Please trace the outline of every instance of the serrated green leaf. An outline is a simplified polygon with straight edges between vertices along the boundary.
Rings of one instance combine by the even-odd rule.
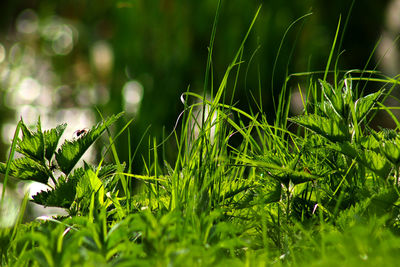
[[[375,153],[378,149],[379,151],[380,143],[376,138],[374,135],[368,135],[360,138],[360,142],[361,146],[367,149],[375,151]]]
[[[58,164],[60,168],[64,174],[68,175],[73,168],[82,156],[86,151],[101,134],[113,123],[120,117],[121,117],[123,113],[119,113],[118,115],[114,115],[104,121],[100,122],[95,126],[90,129],[87,133],[76,139],[71,141],[67,140],[63,143],[61,147],[56,153],[56,159]]]
[[[379,91],[378,92],[359,98],[355,103],[356,118],[358,122],[361,122],[368,114],[372,109],[383,92]]]
[[[1,162],[0,163],[0,173],[1,173],[5,174],[7,165],[5,163]]]
[[[60,138],[64,131],[67,125],[66,123],[59,125],[55,128],[48,130],[44,131],[45,152],[45,156],[48,161],[51,161],[52,156],[53,156]]]
[[[79,181],[85,174],[85,170],[82,168],[78,168],[66,179],[65,176],[61,176],[58,180],[57,184],[53,190],[42,191],[38,193],[34,196],[32,201],[38,204],[46,206],[58,207],[63,208],[70,208],[74,200],[76,192],[76,187]]]
[[[373,151],[369,150],[362,150],[364,151],[359,151],[359,157],[362,163],[368,168],[380,177],[385,178],[387,177],[391,169],[391,166],[384,156]]]
[[[114,164],[108,164],[110,165],[106,165],[102,166],[98,174],[99,179],[103,180],[110,176],[116,172],[117,172],[118,168],[118,166]],[[120,165],[122,165],[122,170],[125,169],[125,163],[124,163]]]
[[[387,214],[391,208],[395,207],[395,203],[398,201],[399,197],[397,188],[385,188],[371,197],[371,200],[368,206],[368,210],[370,213],[377,214],[381,216]]]
[[[75,199],[80,200],[86,198],[94,193],[98,193],[98,199],[100,204],[103,204],[104,188],[103,184],[101,181],[92,169],[88,168],[90,169],[85,170],[84,174],[78,182],[76,188],[76,194]]]
[[[18,152],[39,162],[44,162],[44,154],[45,150],[43,132],[42,134],[41,128],[40,117],[37,124],[37,132],[31,132],[23,122],[21,118],[21,127],[23,134],[22,139],[18,139],[17,150]]]
[[[112,179],[115,177],[112,175],[118,171],[118,165],[112,164],[111,164],[109,165],[102,166],[98,174],[99,179],[102,181],[106,188],[110,189],[111,191],[118,181],[118,179]],[[125,168],[125,163],[123,163],[121,167],[122,170],[126,169]]]
[[[281,198],[282,186],[280,181],[268,179],[269,180],[263,181],[263,186],[256,188],[258,193],[260,196],[263,204],[273,203],[276,202],[280,201]]]
[[[31,159],[26,157],[22,157],[14,160],[11,162],[10,171],[10,175],[16,178],[24,180],[29,180],[39,182],[45,184],[48,182],[49,175],[45,167],[35,161]],[[4,173],[6,169],[6,164],[0,162],[0,173]]]
[[[332,85],[327,82],[323,80],[319,79],[319,81],[321,85],[324,96],[333,109],[341,118],[345,118],[347,117],[346,104],[344,101],[343,97],[342,92],[339,87],[336,91],[332,86]]]
[[[39,191],[36,195],[32,196],[32,202],[47,207],[55,207],[66,208],[70,208],[71,205],[73,201],[73,197],[72,196],[72,200],[70,196],[71,191],[69,191],[61,189],[57,189],[55,190]]]
[[[307,172],[293,170],[289,168],[258,160],[247,159],[243,158],[242,161],[253,166],[259,167],[269,171],[267,174],[271,177],[276,179],[282,183],[286,184],[291,181],[293,184],[297,184],[320,179],[319,177],[311,174]]]
[[[400,162],[400,139],[398,138],[397,138],[393,140],[389,140],[383,141],[383,142],[380,148],[384,156],[392,163],[397,166],[399,166]]]
[[[333,120],[313,114],[308,115],[298,116],[290,119],[289,120],[320,135],[324,137],[333,142],[340,141],[345,141],[350,140],[351,135],[350,134],[349,127],[342,121]]]
[[[353,159],[357,158],[358,156],[358,149],[353,146],[350,142],[338,142],[329,145],[329,148],[333,149]]]

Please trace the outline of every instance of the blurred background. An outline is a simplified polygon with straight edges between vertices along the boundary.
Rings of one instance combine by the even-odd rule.
[[[5,161],[14,131],[21,116],[27,124],[34,124],[40,115],[44,130],[67,121],[68,127],[65,136],[69,137],[78,129],[89,127],[101,120],[96,108],[105,116],[125,111],[124,121],[120,121],[117,127],[121,128],[128,120],[135,118],[130,129],[132,150],[136,148],[146,129],[150,126],[148,134],[159,141],[173,130],[177,117],[183,109],[180,97],[190,86],[191,91],[202,93],[209,41],[218,0],[191,1],[175,0],[114,0],[104,1],[74,0],[67,1],[49,0],[15,0],[0,2],[2,13],[0,17],[0,161]],[[324,71],[340,15],[343,25],[350,9],[352,1],[344,0],[333,1],[299,0],[276,1],[268,0],[227,0],[222,3],[215,43],[213,60],[214,86],[218,85],[241,42],[259,5],[262,4],[261,12],[245,47],[243,68],[234,100],[241,109],[248,110],[250,106],[248,100],[251,94],[257,96],[261,87],[263,107],[266,114],[273,120],[272,92],[277,96],[286,75],[286,69],[290,73],[317,70]],[[355,2],[341,45],[339,67],[345,69],[364,68],[379,39],[380,43],[367,68],[372,69],[380,62],[378,69],[389,75],[396,75],[399,71],[399,59],[397,47],[393,42],[400,31],[400,0],[364,0]],[[294,26],[288,33],[279,56],[273,84],[271,82],[273,64],[284,33],[291,23],[309,12],[314,13]],[[127,132],[116,142],[121,160],[128,161]],[[141,157],[137,156],[132,167],[135,172],[141,172]],[[145,136],[145,142],[139,148],[138,155],[148,152],[148,140]],[[294,102],[292,113],[299,112],[299,107]],[[173,159],[173,151],[167,152]],[[228,100],[231,92],[228,87]]]

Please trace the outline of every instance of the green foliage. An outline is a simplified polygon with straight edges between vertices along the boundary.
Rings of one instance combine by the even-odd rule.
[[[84,131],[72,141],[67,140],[62,144],[60,149],[55,153],[58,142],[67,125],[62,124],[53,129],[42,132],[40,120],[38,120],[36,132],[30,131],[21,119],[22,139],[18,138],[16,142],[16,150],[24,156],[11,160],[10,170],[9,174],[20,180],[39,182],[48,185],[51,189],[39,192],[37,195],[33,196],[33,202],[46,206],[63,207],[75,213],[79,210],[81,203],[87,211],[91,199],[90,196],[94,191],[97,195],[96,199],[102,206],[104,202],[105,187],[102,182],[109,182],[109,177],[113,175],[117,170],[117,165],[100,166],[97,173],[87,164],[82,168],[77,168],[72,174],[71,171],[84,153],[104,131],[122,115],[123,113],[113,116],[98,124],[88,131]],[[0,163],[0,172],[5,173],[7,168],[5,163]],[[65,174],[55,178],[55,173],[59,169]],[[110,191],[114,189],[109,186]]]
[[[93,127],[88,131],[83,133],[72,141],[67,140],[62,144],[60,149],[56,153],[55,157],[60,168],[67,176],[78,161],[86,151],[101,134],[113,123],[120,117],[122,116],[122,113],[119,114],[111,117]]]
[[[66,125],[42,132],[39,119],[35,132],[30,131],[21,119],[19,126],[23,135],[13,143],[22,157],[0,164],[0,171],[21,180],[37,181],[49,185],[50,189],[33,196],[33,202],[46,206],[63,207],[69,212],[69,216],[48,218],[44,221],[21,223],[26,201],[22,205],[19,218],[13,229],[0,229],[0,264],[11,266],[129,266],[133,265],[146,266],[276,265],[280,266],[337,265],[380,265],[397,263],[400,238],[399,147],[399,129],[374,131],[369,124],[376,108],[383,105],[381,97],[386,91],[382,88],[368,96],[358,95],[357,86],[353,82],[365,78],[353,77],[346,73],[341,81],[337,82],[338,72],[334,71],[335,83],[326,81],[338,33],[337,32],[323,80],[319,80],[320,87],[313,81],[315,73],[308,73],[310,80],[308,99],[304,102],[304,114],[289,119],[289,77],[283,86],[276,112],[277,120],[271,126],[261,107],[258,114],[248,113],[236,107],[225,98],[230,76],[235,71],[240,75],[244,45],[254,21],[251,26],[227,70],[215,95],[209,99],[186,91],[180,131],[175,131],[165,140],[149,139],[149,157],[142,157],[144,173],[131,173],[131,168],[125,173],[111,137],[109,147],[116,164],[102,165],[104,157],[97,168],[84,162],[82,167],[75,167],[82,155],[121,114],[110,117],[87,131],[80,131],[75,139],[65,141],[57,151],[57,145]],[[165,161],[165,144],[175,137],[176,158],[172,163]],[[216,29],[214,24],[207,67],[206,81],[212,77],[212,47]],[[287,120],[300,127],[294,132]],[[397,83],[392,78],[383,82]],[[237,137],[241,140],[234,144],[233,137]],[[130,152],[128,162],[133,162]],[[61,174],[55,178],[56,170]]]

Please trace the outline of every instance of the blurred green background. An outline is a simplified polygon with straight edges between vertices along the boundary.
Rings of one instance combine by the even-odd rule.
[[[146,128],[151,125],[148,133],[161,141],[163,130],[167,135],[173,130],[177,117],[183,109],[180,96],[189,86],[191,91],[202,92],[210,36],[218,0],[193,1],[173,0],[80,1],[30,0],[1,1],[0,37],[0,161],[5,161],[8,148],[18,120],[22,116],[25,122],[33,124],[39,115],[45,129],[64,122],[68,123],[67,139],[77,129],[88,127],[100,120],[96,107],[106,116],[126,110],[125,122],[134,117],[130,132],[133,151],[136,147]],[[273,120],[274,114],[272,103],[271,84],[272,68],[283,34],[290,24],[309,11],[314,13],[294,27],[288,34],[279,57],[273,85],[274,93],[278,94],[288,66],[289,73],[324,69],[340,15],[343,25],[352,1],[289,0],[285,1],[225,0],[222,5],[216,36],[213,61],[214,85],[217,86],[241,42],[259,5],[263,4],[260,15],[246,45],[242,70],[248,69],[248,76],[240,75],[234,103],[240,108],[248,110],[250,106],[247,100],[251,93],[257,97],[260,86],[262,91],[264,112]],[[364,67],[376,43],[381,36],[386,37],[388,46],[398,33],[400,12],[396,7],[399,1],[376,0],[355,1],[340,51],[345,50],[339,63],[340,68],[351,69]],[[122,160],[128,161],[127,132],[117,142],[119,154]],[[394,75],[398,71],[396,63],[381,63],[383,71]],[[386,48],[380,46],[368,67],[373,68]],[[141,158],[137,157],[132,168],[138,172],[141,168]],[[147,137],[138,154],[146,153],[148,145]],[[256,52],[255,57],[250,61],[251,55]],[[121,120],[119,128],[125,124]],[[392,9],[396,10],[390,18]]]

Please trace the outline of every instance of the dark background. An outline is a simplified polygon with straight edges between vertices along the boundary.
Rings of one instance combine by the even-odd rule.
[[[179,97],[190,86],[190,91],[202,93],[209,41],[218,0],[193,1],[173,0],[89,1],[80,0],[64,1],[44,0],[16,1],[1,1],[0,40],[5,56],[0,65],[0,153],[0,160],[5,161],[13,130],[21,116],[32,125],[40,114],[45,129],[67,121],[72,132],[81,127],[89,127],[100,119],[96,107],[106,116],[126,110],[127,114],[117,126],[121,128],[130,119],[135,118],[130,129],[132,151],[136,147],[146,128],[151,124],[149,135],[161,142],[163,130],[166,134],[172,131],[179,113],[184,109]],[[264,111],[272,121],[274,117],[271,89],[277,98],[288,67],[289,73],[317,70],[324,71],[340,15],[342,27],[351,8],[351,1],[288,0],[284,1],[226,0],[222,4],[216,36],[213,59],[214,87],[217,88],[229,63],[233,58],[260,4],[262,4],[261,12],[245,47],[243,69],[249,68],[247,78],[242,70],[234,100],[239,108],[248,110],[251,105],[247,100],[251,91],[256,97],[261,86]],[[388,24],[389,1],[355,1],[339,52],[344,51],[340,58],[339,69],[363,69],[379,38],[384,35],[394,39],[398,29]],[[309,12],[313,14],[294,26],[288,33],[279,57],[273,86],[271,82],[273,64],[284,33],[291,23]],[[117,142],[117,149],[122,160],[128,161],[127,136],[126,132]],[[128,82],[132,88],[129,92],[136,94],[140,101],[132,101],[123,94]],[[380,56],[378,49],[368,68],[373,69]],[[147,152],[148,137],[139,150],[139,155]],[[141,158],[137,157],[133,167],[138,172],[141,168]],[[395,75],[398,70],[393,67],[382,70]],[[39,90],[40,94],[23,94],[32,88]],[[254,59],[250,62],[250,57],[256,51]],[[166,153],[173,158],[173,150]],[[228,87],[227,100],[231,92]]]

